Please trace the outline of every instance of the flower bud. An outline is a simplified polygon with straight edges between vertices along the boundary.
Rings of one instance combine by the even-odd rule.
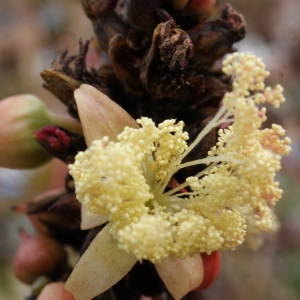
[[[52,239],[48,237],[42,236],[31,236],[22,230],[20,233],[21,242],[17,252],[14,259],[14,271],[17,278],[21,281],[27,284],[31,284],[38,277],[42,275],[46,275],[51,276],[56,274],[54,273],[61,272],[66,267],[67,257],[66,252],[59,243]]]
[[[64,129],[57,126],[50,125],[45,127],[38,131],[34,133],[35,138],[44,149],[50,154],[54,157],[60,159],[68,164],[74,162],[75,157],[79,151],[83,151],[87,148],[83,136],[81,135],[74,134]]]
[[[39,144],[34,138],[34,132],[46,126],[55,124],[74,132],[80,131],[79,125],[69,117],[61,116],[51,113],[40,99],[32,95],[19,95],[7,98],[0,101],[0,137],[1,141],[0,150],[0,166],[10,168],[23,169],[36,167],[50,160],[51,156],[43,150]]]
[[[46,285],[37,299],[38,300],[75,300],[75,299],[71,293],[64,288],[64,283],[62,282],[53,282],[53,283]]]

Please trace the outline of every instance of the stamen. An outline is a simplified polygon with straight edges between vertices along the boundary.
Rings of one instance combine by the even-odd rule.
[[[198,135],[195,140],[191,144],[186,151],[183,152],[175,161],[171,163],[170,168],[173,171],[168,174],[168,175],[165,180],[162,184],[160,189],[160,193],[163,193],[168,183],[174,174],[180,169],[181,169],[180,164],[181,161],[194,149],[203,138],[205,136],[215,127],[219,124],[223,123],[226,121],[226,117],[224,120],[224,116],[223,116],[227,109],[225,106],[222,106],[215,116],[213,118]]]

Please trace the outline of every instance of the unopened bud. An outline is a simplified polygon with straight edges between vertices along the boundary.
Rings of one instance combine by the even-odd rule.
[[[62,282],[56,282],[46,285],[37,299],[38,300],[75,300],[75,299],[71,293],[64,288],[64,283]]]
[[[59,272],[63,271],[66,266],[67,258],[66,251],[62,248],[61,244],[52,239],[48,237],[42,236],[31,236],[22,230],[20,233],[21,242],[17,252],[14,259],[14,271],[17,278],[21,281],[27,284],[33,283],[36,278],[42,275],[52,276]]]
[[[43,150],[39,144],[34,138],[34,132],[48,125],[58,125],[74,132],[78,132],[81,130],[79,125],[69,117],[62,116],[51,113],[40,99],[32,95],[19,95],[0,100],[0,137],[1,141],[0,148],[0,166],[10,168],[23,169],[36,167],[50,160],[51,156]]]
[[[47,126],[36,132],[35,133],[35,138],[46,151],[54,157],[60,159],[65,162],[69,164],[74,162],[75,157],[79,151],[83,151],[87,148],[83,136],[81,135],[74,134],[66,130],[56,126],[50,125],[52,126]]]

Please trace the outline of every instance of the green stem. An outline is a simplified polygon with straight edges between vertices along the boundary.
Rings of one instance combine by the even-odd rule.
[[[67,130],[73,133],[79,134],[82,135],[83,133],[81,124],[75,119],[69,116],[65,115],[57,114],[53,112],[50,112],[50,116],[52,119],[54,124]]]

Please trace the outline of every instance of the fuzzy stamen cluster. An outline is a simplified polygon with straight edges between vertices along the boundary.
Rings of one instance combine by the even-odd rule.
[[[119,247],[136,255],[137,259],[147,259],[155,263],[171,254],[180,258],[196,255],[200,252],[211,252],[219,250],[233,249],[242,243],[247,229],[246,222],[248,217],[259,230],[272,230],[275,226],[273,215],[270,207],[280,199],[282,192],[274,178],[280,167],[281,156],[290,153],[290,139],[282,138],[286,132],[277,124],[268,129],[260,129],[262,124],[266,119],[266,108],[258,108],[258,104],[267,102],[276,107],[283,102],[282,87],[278,85],[273,89],[264,86],[264,80],[269,74],[261,60],[250,54],[236,53],[227,57],[223,63],[223,71],[233,79],[233,90],[225,94],[219,111],[199,134],[191,145],[187,147],[188,134],[183,131],[183,121],[167,120],[157,126],[148,118],[142,118],[136,121],[140,124],[140,129],[126,128],[118,137],[118,142],[109,142],[107,138],[94,141],[89,149],[77,155],[75,163],[69,166],[70,173],[75,179],[77,199],[88,209],[91,214],[108,215],[112,225],[110,233],[118,240]],[[233,124],[227,128],[218,130],[218,143],[212,147],[205,158],[182,163],[183,159],[190,153],[206,134],[215,127],[228,123]],[[187,178],[185,182],[166,192],[166,187],[172,178],[180,169],[199,164],[207,165],[206,169],[192,177]]]

